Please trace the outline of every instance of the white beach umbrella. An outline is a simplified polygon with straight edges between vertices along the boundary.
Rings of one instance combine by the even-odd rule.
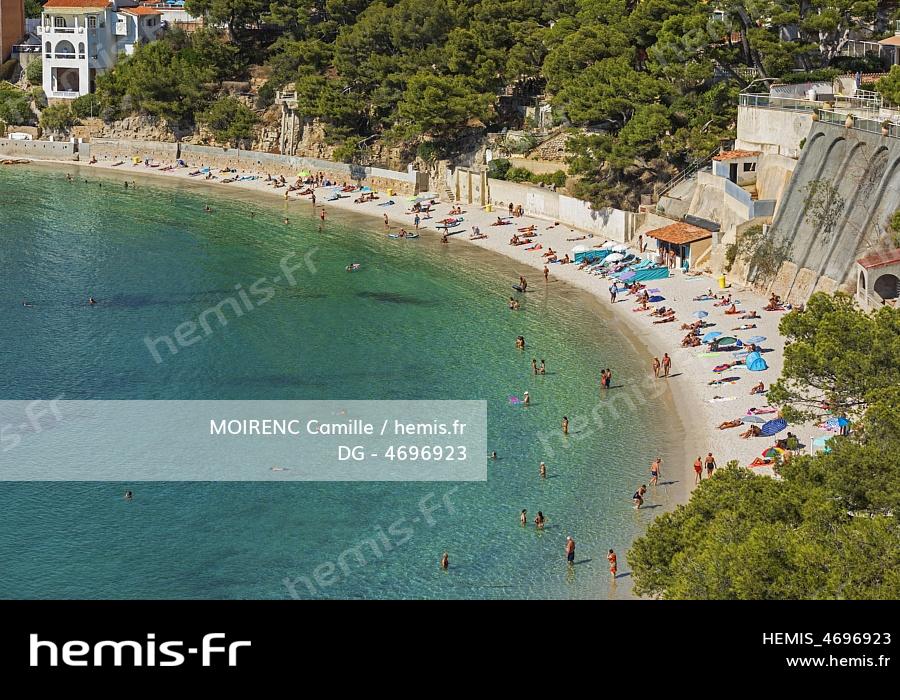
[[[588,246],[584,245],[577,245],[573,247],[571,252],[574,254],[580,253],[589,250]]]
[[[607,250],[611,249],[615,245],[615,241],[607,241],[602,245],[600,247],[601,250]]]
[[[627,248],[627,246],[623,243],[619,243],[614,245],[611,249],[615,253],[622,253],[626,252]]]
[[[604,263],[614,263],[622,260],[626,257],[621,252],[617,252],[609,255],[604,259]]]

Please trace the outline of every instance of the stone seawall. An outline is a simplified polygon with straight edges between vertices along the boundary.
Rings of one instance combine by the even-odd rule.
[[[0,139],[0,154],[11,157],[59,160],[78,160],[78,152],[75,144],[67,142],[53,142],[49,141]]]
[[[334,162],[310,158],[286,156],[262,152],[174,143],[130,140],[95,139],[88,143],[79,144],[43,141],[14,141],[0,138],[0,154],[17,157],[53,160],[80,160],[85,162],[92,157],[102,162],[117,161],[131,162],[132,158],[145,159],[165,164],[174,163],[179,157],[192,167],[232,168],[240,172],[267,174],[293,179],[302,171],[322,173],[335,182],[357,183],[381,190],[392,190],[401,195],[416,194],[417,173],[413,171],[403,172],[372,167]]]

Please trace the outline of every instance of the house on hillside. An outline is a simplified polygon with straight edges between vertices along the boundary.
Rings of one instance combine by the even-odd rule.
[[[96,76],[111,69],[120,55],[132,55],[137,45],[156,39],[162,31],[161,14],[159,10],[131,0],[48,0],[44,6],[39,33],[41,38],[43,62],[43,89],[49,99],[73,99],[94,91]]]

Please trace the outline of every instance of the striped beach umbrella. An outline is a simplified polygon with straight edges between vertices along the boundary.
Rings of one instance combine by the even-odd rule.
[[[787,427],[787,421],[783,418],[777,418],[763,424],[760,430],[760,436],[772,436],[786,429]]]

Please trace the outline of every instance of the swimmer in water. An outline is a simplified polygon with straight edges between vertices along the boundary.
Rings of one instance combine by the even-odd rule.
[[[524,509],[521,511],[520,518],[520,523],[522,527],[526,527],[527,525],[527,511],[528,510]]]
[[[290,223],[288,218],[286,216],[283,221],[284,224],[287,225]]]
[[[547,476],[547,471],[546,464],[542,461],[540,464],[540,477],[544,480]]]
[[[93,296],[90,296],[88,301],[88,305],[96,305],[97,303]]]
[[[544,530],[544,525],[546,520],[541,511],[540,510],[534,520],[534,524],[538,530]]]
[[[524,392],[523,400],[523,404],[527,406],[530,405],[530,396],[528,391]]]
[[[207,203],[204,207],[204,212],[209,213],[212,211],[210,206]]]
[[[491,455],[491,459],[493,460],[497,460],[498,459],[496,451],[492,451]]]
[[[441,558],[440,563],[440,567],[445,571],[449,569],[449,556],[447,552],[444,552]]]
[[[124,494],[124,500],[128,501],[132,501],[133,499],[133,492],[130,490],[126,490]]]
[[[23,298],[23,307],[28,308],[33,308],[33,305],[25,300]]]

